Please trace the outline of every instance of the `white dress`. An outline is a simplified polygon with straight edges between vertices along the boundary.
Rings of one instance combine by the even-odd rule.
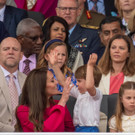
[[[135,115],[129,116],[123,114],[122,117],[122,126],[123,132],[135,132]],[[116,125],[116,121],[115,117],[115,116],[111,118],[113,119],[111,119],[109,124],[109,128],[117,131]]]

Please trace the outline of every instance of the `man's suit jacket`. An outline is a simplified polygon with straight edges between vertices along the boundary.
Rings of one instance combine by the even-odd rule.
[[[113,12],[117,13],[117,9],[116,9],[114,4],[114,0],[104,0],[105,12],[106,16],[111,16],[111,12]]]
[[[81,27],[78,23],[75,27],[75,28],[71,34],[69,38],[69,44],[74,47],[78,49],[81,53],[82,51],[82,55],[84,60],[84,64],[87,64],[88,58],[89,60],[89,55],[92,53],[97,53],[98,49],[99,51],[100,45],[100,40],[97,30],[87,28]]]
[[[22,19],[27,18],[27,11],[17,8],[10,6],[6,6],[6,8],[4,14],[4,21],[5,27],[9,33],[11,35],[9,36],[16,37],[16,28],[18,24]]]
[[[0,132],[13,132],[14,130],[14,126],[11,126],[12,116],[12,108],[11,103],[9,90],[8,85],[4,76],[4,74],[2,70],[1,69],[0,67]],[[22,89],[24,82],[26,78],[26,75],[22,74],[24,73],[18,72],[18,79],[20,86],[21,90]]]
[[[2,24],[4,23],[0,21],[0,42],[5,38],[9,36],[9,34],[5,28],[4,24]]]
[[[102,91],[102,94],[107,95],[109,95],[110,83],[110,79],[111,75],[110,72],[106,75],[102,74],[102,77],[98,88]],[[129,81],[135,81],[135,75],[131,76],[124,76],[124,82]]]

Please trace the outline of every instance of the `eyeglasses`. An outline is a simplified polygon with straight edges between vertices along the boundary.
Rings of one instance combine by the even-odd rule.
[[[75,7],[58,7],[61,11],[66,12],[68,9],[70,12],[74,12],[79,8]]]
[[[39,36],[32,37],[24,35],[23,34],[24,37],[29,39],[36,43],[38,41],[39,37],[42,42],[44,39],[43,35]]]

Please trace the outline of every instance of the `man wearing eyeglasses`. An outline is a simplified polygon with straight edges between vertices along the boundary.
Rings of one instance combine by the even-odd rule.
[[[20,43],[22,46],[22,50],[24,54],[22,59],[19,64],[19,71],[25,73],[27,76],[29,72],[36,67],[37,57],[41,50],[43,41],[43,33],[41,28],[39,24],[34,20],[30,18],[25,18],[27,19],[24,19],[18,24],[16,34],[17,34],[17,38]]]
[[[78,7],[78,0],[58,0],[58,2],[56,10],[57,15],[65,19],[67,22],[69,26],[69,44],[74,47],[75,47],[80,51],[82,52],[83,60],[84,58],[84,63],[86,64],[89,58],[89,55],[92,53],[96,53],[100,46],[100,41],[97,30],[86,28],[81,27],[77,22],[77,17],[79,16],[80,12],[79,8]]]

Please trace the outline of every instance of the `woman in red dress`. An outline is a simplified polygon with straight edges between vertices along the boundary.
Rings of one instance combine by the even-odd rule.
[[[29,74],[26,79],[22,92],[21,102],[16,111],[17,123],[15,127],[16,131],[31,132],[62,132],[66,131],[69,132],[73,132],[74,130],[72,119],[68,110],[66,106],[66,103],[69,97],[69,92],[72,87],[68,86],[70,85],[71,78],[67,78],[64,88],[63,93],[59,92],[57,89],[57,82],[54,78],[52,72],[51,72],[45,68],[41,68],[39,69],[35,69],[29,73]],[[52,95],[62,94],[61,99],[58,101],[54,101]]]

